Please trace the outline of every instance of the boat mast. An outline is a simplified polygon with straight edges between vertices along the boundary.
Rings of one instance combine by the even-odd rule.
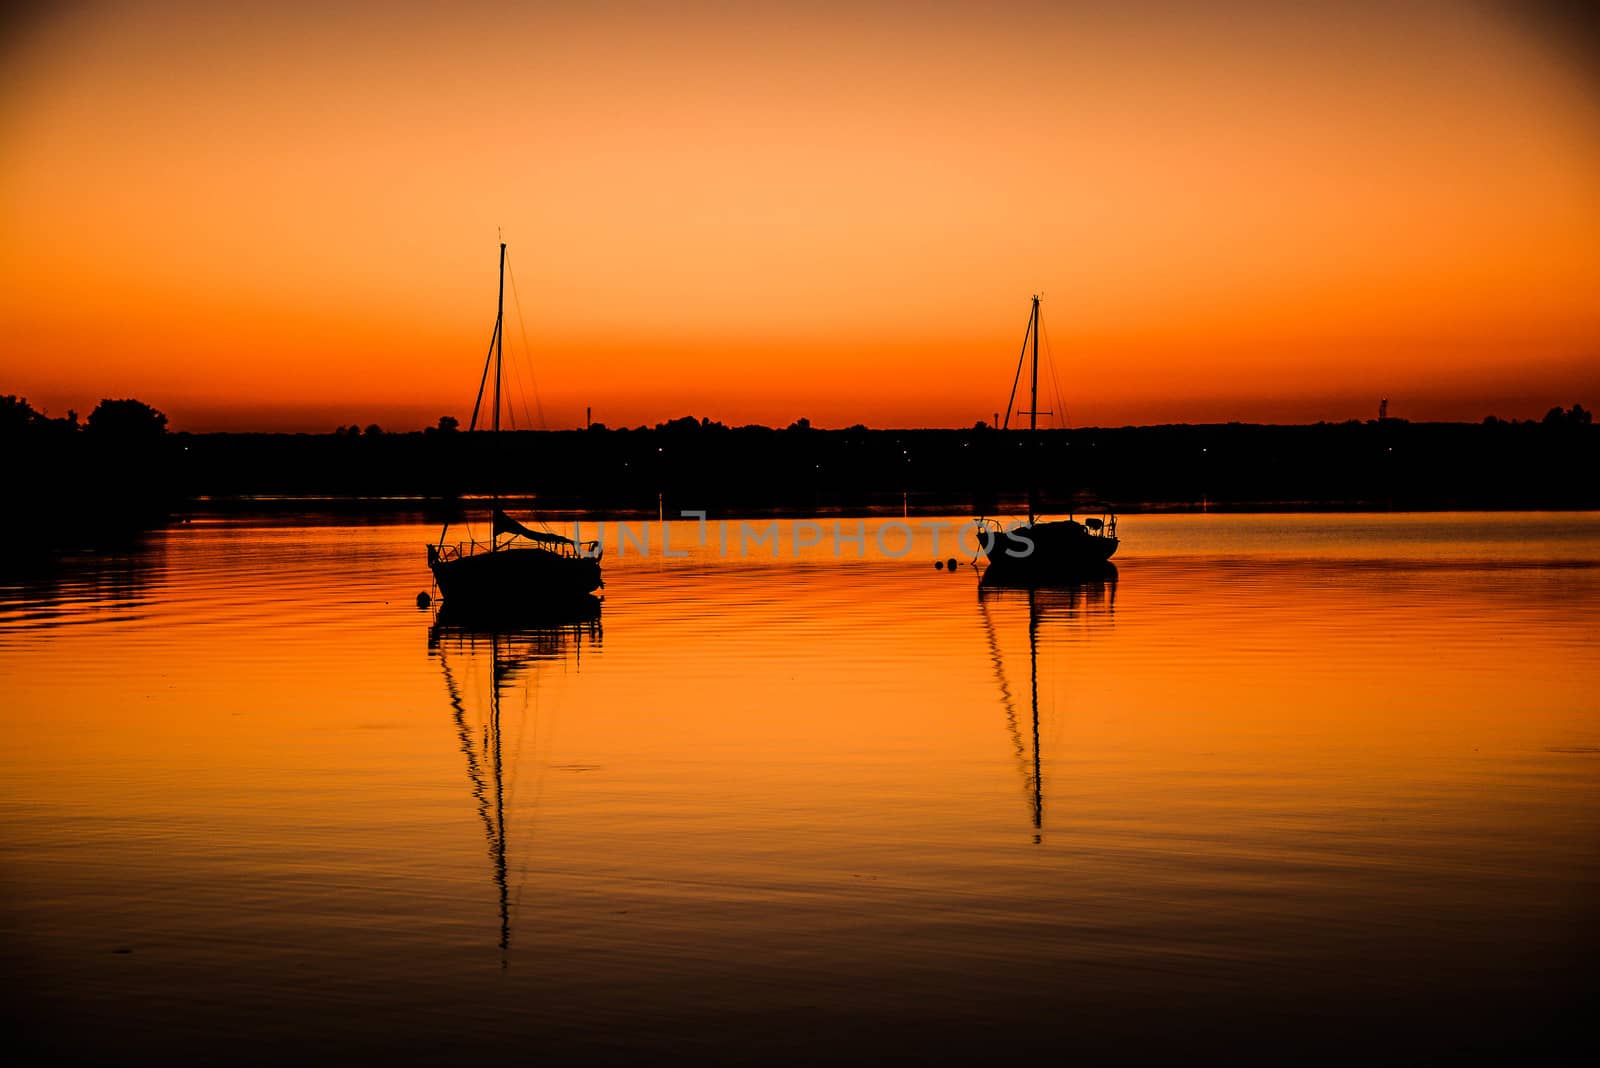
[[[1034,432],[1037,428],[1037,388],[1039,345],[1039,331],[1038,327],[1040,298],[1035,294],[1032,299],[1032,339],[1030,405],[1029,415],[1030,419],[1029,429]]]
[[[494,427],[498,431],[499,397],[499,362],[496,349],[502,345],[503,287],[505,244],[500,245],[500,294],[497,307],[497,315],[483,369],[468,428],[469,433],[477,431],[491,361],[496,365],[496,377]],[[443,553],[445,539],[451,524],[448,518],[443,523],[435,552]],[[498,479],[494,487],[496,509],[498,507]],[[495,537],[491,518],[491,549],[494,548]]]
[[[1029,526],[1034,525],[1037,509],[1037,458],[1033,454],[1037,447],[1036,431],[1037,427],[1037,382],[1038,374],[1040,297],[1036,293],[1032,299],[1032,346],[1029,426],[1030,432],[1029,453]]]
[[[491,423],[497,453],[499,449],[501,374],[503,351],[503,304],[506,245],[502,240],[499,246],[499,276],[495,333],[496,342],[495,359],[495,377]],[[495,522],[500,510],[499,499],[499,479],[497,470],[492,492],[491,533],[491,552],[498,551],[498,540]]]

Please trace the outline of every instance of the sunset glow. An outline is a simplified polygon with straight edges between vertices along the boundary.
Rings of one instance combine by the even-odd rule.
[[[730,422],[958,426],[989,418],[1003,404],[1033,292],[1044,292],[1045,328],[1071,425],[1370,418],[1384,396],[1393,415],[1417,420],[1539,416],[1550,406],[1600,398],[1600,81],[1545,23],[1490,4],[1407,2],[1343,4],[998,4],[624,3],[489,5],[82,4],[10,23],[0,56],[0,387],[58,415],[108,396],[137,396],[169,413],[175,430],[327,430],[351,420],[405,430],[468,411],[493,320],[497,233],[510,244],[507,351],[529,349],[547,425],[639,425],[691,413]]]

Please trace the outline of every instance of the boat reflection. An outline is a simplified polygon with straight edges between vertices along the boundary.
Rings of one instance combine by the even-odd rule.
[[[544,599],[532,604],[496,605],[459,601],[454,604],[447,598],[439,602],[429,634],[430,648],[439,634],[533,634],[542,632],[563,633],[574,627],[599,622],[603,604],[599,597],[586,593],[563,598]]]
[[[1110,566],[1094,581],[1059,585],[1018,588],[979,585],[979,605],[987,638],[991,660],[1029,809],[1036,844],[1042,842],[1043,822],[1042,758],[1040,747],[1039,670],[1039,633],[1045,621],[1081,623],[1090,626],[1109,625],[1114,617],[1117,584],[1115,567]],[[1031,756],[1023,740],[1017,704],[1018,699],[1008,679],[994,615],[1009,606],[1025,607],[1029,656],[1028,717],[1031,730]]]
[[[581,672],[584,648],[598,649],[601,642],[600,602],[592,596],[567,604],[562,614],[547,609],[514,622],[505,615],[450,617],[442,609],[428,630],[428,650],[440,664],[473,799],[482,825],[499,912],[498,946],[502,954],[510,948],[512,895],[508,880],[507,784],[514,781],[521,740],[530,727],[532,696],[539,671],[556,664]],[[509,751],[504,741],[505,712],[518,720]],[[487,672],[488,686],[473,685]]]
[[[1094,589],[1110,584],[1113,588],[1119,577],[1117,566],[1109,561],[1090,561],[1070,564],[1060,564],[1045,570],[1036,566],[1031,572],[1015,568],[990,566],[986,568],[980,580],[980,585],[987,591],[1011,590],[1015,591],[1042,590]],[[1030,575],[1045,574],[1048,578],[1032,579]]]

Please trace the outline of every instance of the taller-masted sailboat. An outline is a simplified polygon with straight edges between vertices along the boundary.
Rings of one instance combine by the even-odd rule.
[[[603,549],[598,541],[580,542],[550,532],[535,530],[509,517],[501,508],[502,471],[494,471],[490,540],[485,543],[472,539],[447,545],[448,519],[442,527],[438,542],[428,546],[428,562],[446,608],[455,613],[478,610],[518,615],[551,611],[560,612],[574,600],[581,600],[603,585],[600,562]],[[494,372],[489,430],[498,437],[500,431],[506,243],[499,243],[499,281],[496,319],[468,431],[477,431],[491,364]]]
[[[1035,452],[1037,439],[1028,442],[1028,520],[1003,527],[991,519],[992,535],[985,550],[988,563],[981,581],[990,585],[1027,586],[1079,580],[1111,567],[1109,560],[1119,546],[1115,515],[1108,510],[1098,517],[1041,520]],[[1030,404],[1027,410],[1015,413],[1028,415],[1030,436],[1037,431],[1040,315],[1040,297],[1035,293],[1002,429],[1008,431],[1023,364],[1031,348]]]

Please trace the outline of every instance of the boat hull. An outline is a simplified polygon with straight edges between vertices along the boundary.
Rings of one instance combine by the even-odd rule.
[[[603,585],[599,561],[533,547],[515,547],[493,552],[482,552],[447,560],[431,559],[431,569],[443,600],[454,612],[479,607],[557,607],[578,601]]]
[[[441,600],[429,640],[446,633],[465,635],[512,634],[563,635],[572,627],[598,625],[602,612],[603,602],[593,594],[584,593],[576,595],[542,599],[529,603],[512,603],[508,604]]]
[[[1084,525],[1071,519],[1019,526],[1010,537],[998,535],[987,554],[988,562],[982,580],[986,585],[1027,586],[1092,579],[1101,576],[1113,567],[1109,562],[1119,546],[1118,538],[1110,535],[1091,533]]]

